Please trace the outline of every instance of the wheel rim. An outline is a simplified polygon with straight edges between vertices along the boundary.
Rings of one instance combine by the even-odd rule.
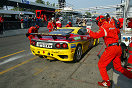
[[[80,46],[79,48],[78,46],[76,54],[76,59],[77,61],[81,59],[82,54],[82,50]]]

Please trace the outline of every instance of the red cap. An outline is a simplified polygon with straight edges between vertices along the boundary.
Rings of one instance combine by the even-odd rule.
[[[102,15],[101,15],[97,17],[96,20],[103,19],[104,19],[106,18]]]

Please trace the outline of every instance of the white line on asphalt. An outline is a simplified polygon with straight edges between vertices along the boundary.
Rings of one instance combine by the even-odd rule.
[[[7,60],[4,61],[0,63],[0,65],[2,65],[15,60],[23,57],[28,56],[33,53],[29,53],[29,54],[18,56],[12,57]]]

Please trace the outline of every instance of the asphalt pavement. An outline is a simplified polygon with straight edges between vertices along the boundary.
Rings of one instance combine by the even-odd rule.
[[[12,30],[6,31],[1,35],[0,33],[0,42],[1,40],[0,47],[0,88],[103,88],[98,86],[97,82],[102,80],[99,72],[97,64],[99,59],[98,59],[97,55],[101,48],[103,44],[103,40],[101,38],[100,40],[100,44],[88,50],[80,62],[76,63],[68,63],[57,61],[55,61],[51,62],[33,55],[32,54],[29,48],[29,42],[27,38],[26,38],[24,34],[27,33],[28,29],[19,29],[15,30]],[[132,88],[132,80],[127,78],[115,70],[113,72],[113,68],[112,64],[110,64],[107,69],[110,77],[110,80],[112,80],[113,84],[111,88]],[[40,27],[39,33],[40,32],[48,32],[48,29],[45,27]],[[104,48],[101,53],[102,54],[104,50]]]

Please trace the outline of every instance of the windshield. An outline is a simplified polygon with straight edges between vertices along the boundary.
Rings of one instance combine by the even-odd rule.
[[[73,31],[75,30],[73,29],[57,29],[57,31],[53,31],[48,34],[60,34],[64,35],[69,34]]]
[[[71,32],[75,30],[73,29],[57,29],[57,31],[61,31],[65,32],[66,31]]]

